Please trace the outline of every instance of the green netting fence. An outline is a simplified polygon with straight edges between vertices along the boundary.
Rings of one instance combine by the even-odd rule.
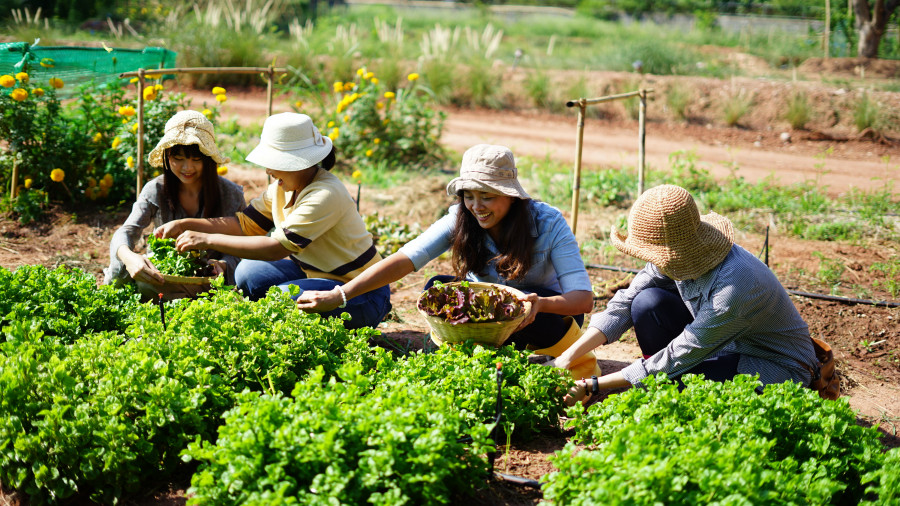
[[[0,75],[27,72],[32,81],[47,81],[53,77],[61,78],[66,84],[66,88],[60,89],[58,95],[63,96],[74,92],[78,85],[92,81],[100,83],[118,79],[120,73],[137,70],[141,68],[148,69],[175,67],[176,52],[155,46],[142,49],[116,49],[58,46],[43,47],[22,42],[0,43]],[[3,89],[7,94],[9,89]]]

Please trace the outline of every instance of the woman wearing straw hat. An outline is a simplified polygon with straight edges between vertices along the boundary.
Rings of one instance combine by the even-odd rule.
[[[708,380],[725,381],[739,374],[758,374],[762,385],[795,380],[807,386],[817,362],[808,329],[786,292],[770,269],[754,256],[733,242],[734,228],[728,219],[713,212],[701,216],[691,195],[683,187],[663,185],[648,190],[636,200],[629,214],[627,235],[613,227],[610,239],[620,251],[649,262],[632,280],[628,289],[618,291],[604,311],[593,316],[588,329],[575,345],[549,364],[564,367],[584,352],[615,341],[632,325],[644,357],[620,371],[600,378],[578,381],[565,398],[570,405],[599,390],[639,384],[648,376],[662,371],[675,378],[687,373],[704,374]]]
[[[302,290],[336,290],[381,259],[350,194],[340,180],[329,172],[337,159],[330,138],[323,137],[307,115],[295,113],[282,113],[268,117],[264,124],[259,145],[246,157],[247,161],[262,166],[274,180],[262,195],[256,198],[237,216],[221,219],[183,219],[164,225],[154,232],[160,237],[177,237],[176,245],[179,250],[212,249],[243,258],[235,274],[236,284],[252,301],[264,297],[270,287],[277,286],[286,291],[293,284]],[[391,309],[390,289],[386,286],[363,295],[343,298],[324,316],[338,316],[345,311],[352,318],[344,324],[349,328],[376,326]]]
[[[145,184],[127,220],[113,235],[110,246],[111,263],[104,271],[104,284],[133,279],[159,285],[163,283],[163,277],[150,260],[134,251],[145,228],[151,223],[157,227],[174,220],[189,217],[211,217],[233,216],[246,206],[242,187],[218,175],[218,166],[227,162],[216,146],[214,128],[211,122],[201,113],[189,110],[176,113],[166,123],[163,137],[149,155],[150,166],[164,168],[163,174]],[[217,273],[224,273],[229,283],[233,283],[233,275],[239,259],[229,255],[213,255],[212,261]]]
[[[456,276],[438,276],[430,281],[459,279],[504,284],[527,293],[533,309],[509,342],[521,348],[529,347],[539,353],[555,356],[577,339],[584,314],[592,308],[592,287],[574,236],[558,210],[544,203],[532,200],[519,183],[513,153],[506,147],[482,144],[466,150],[461,163],[460,175],[448,184],[446,193],[459,199],[448,213],[419,236],[383,261],[368,269],[339,290],[306,292],[298,300],[298,308],[309,311],[327,311],[337,306],[345,297],[352,297],[385,286],[422,267],[450,249]],[[582,358],[574,368],[588,375],[597,373],[597,360],[592,356]]]

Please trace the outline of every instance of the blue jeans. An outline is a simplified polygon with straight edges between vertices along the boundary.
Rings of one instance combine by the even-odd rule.
[[[685,327],[694,320],[679,293],[656,287],[651,287],[641,291],[632,301],[631,313],[636,337],[644,357],[648,358],[664,348],[683,331]],[[735,353],[728,353],[704,360],[684,373],[703,374],[707,379],[720,382],[733,379],[737,372],[737,367],[740,355]]]
[[[235,283],[250,300],[258,300],[264,297],[270,287],[276,286],[287,293],[291,285],[299,287],[301,293],[306,290],[326,291],[344,283],[335,280],[320,278],[307,278],[305,274],[290,258],[270,262],[244,259],[238,265],[235,271]],[[376,327],[391,310],[389,286],[385,286],[348,300],[346,308],[340,308],[327,312],[319,313],[324,317],[338,316],[345,311],[352,319],[344,321],[345,328],[354,329],[366,326]]]
[[[549,313],[538,313],[533,322],[521,330],[512,334],[505,344],[514,345],[516,349],[523,350],[530,344],[535,349],[549,348],[561,340],[569,330],[570,324],[565,319],[564,315]],[[547,297],[561,294],[558,292],[540,287],[518,288],[524,293],[535,293],[539,296]],[[446,275],[438,275],[431,278],[426,284],[423,290],[427,290],[436,282],[449,283],[457,280],[456,276]],[[572,315],[579,326],[583,323],[584,314]]]

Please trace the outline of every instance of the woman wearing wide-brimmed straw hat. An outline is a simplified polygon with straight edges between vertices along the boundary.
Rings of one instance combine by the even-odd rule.
[[[307,292],[298,299],[298,307],[310,311],[327,311],[338,305],[342,300],[389,284],[422,267],[450,249],[456,276],[438,276],[429,282],[459,279],[505,284],[527,293],[534,309],[508,342],[523,348],[528,347],[541,354],[556,355],[577,339],[584,316],[592,307],[592,287],[574,236],[558,210],[544,203],[532,200],[519,183],[517,169],[512,152],[507,147],[482,144],[466,150],[461,163],[460,175],[448,184],[446,193],[459,199],[446,215],[397,252],[342,287],[343,291]],[[598,363],[592,356],[578,364],[585,373],[596,373]]]
[[[214,127],[204,115],[196,111],[186,110],[177,113],[167,121],[162,138],[148,156],[151,167],[163,168],[163,173],[146,184],[139,195],[127,220],[113,235],[110,246],[111,263],[104,271],[104,284],[131,279],[162,285],[163,277],[150,260],[134,251],[146,227],[152,223],[156,227],[177,219],[189,217],[212,217],[233,216],[246,206],[242,187],[220,176],[217,168],[228,161],[216,147]],[[229,255],[212,255],[212,262],[217,272],[225,274],[228,281],[233,283],[233,275],[239,259]]]
[[[336,155],[330,138],[323,137],[308,115],[282,112],[266,119],[258,146],[246,157],[247,161],[262,166],[274,180],[262,195],[256,198],[236,217],[216,220],[188,219],[171,222],[156,230],[157,237],[177,237],[176,245],[179,250],[211,249],[244,258],[235,274],[235,283],[252,301],[264,297],[270,287],[276,286],[286,291],[293,285],[305,290],[335,290],[381,259],[351,196],[341,181],[328,171],[335,165]],[[349,297],[323,315],[333,317],[347,311],[352,318],[344,323],[349,328],[377,325],[390,310],[390,289],[386,287],[358,297]]]
[[[632,280],[628,289],[618,291],[604,311],[593,316],[588,329],[577,343],[550,364],[564,367],[583,352],[615,341],[632,325],[644,357],[620,371],[606,376],[576,382],[566,399],[571,404],[599,390],[639,384],[647,376],[663,372],[675,378],[687,373],[704,374],[707,379],[723,381],[740,374],[758,374],[762,385],[795,380],[807,386],[817,362],[808,328],[784,289],[770,269],[749,252],[734,243],[734,229],[728,219],[713,212],[701,216],[690,193],[678,186],[663,185],[648,190],[636,200],[629,214],[627,234],[613,227],[610,239],[620,251],[649,262]]]

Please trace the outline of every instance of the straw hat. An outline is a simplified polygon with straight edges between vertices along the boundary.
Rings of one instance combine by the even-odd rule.
[[[228,159],[220,153],[215,143],[215,134],[213,125],[204,115],[197,111],[185,110],[177,113],[170,118],[165,125],[164,134],[156,146],[149,154],[149,164],[154,167],[162,167],[164,150],[176,145],[198,145],[201,152],[210,157],[219,165],[227,163]]]
[[[323,137],[313,123],[310,117],[304,114],[286,112],[269,116],[264,124],[259,145],[247,156],[246,160],[266,168],[282,171],[300,171],[314,166],[325,158],[332,151],[332,141],[327,137]]]
[[[622,252],[653,264],[674,280],[696,279],[716,266],[724,260],[733,245],[734,231],[732,224],[727,218],[712,212],[701,217],[694,200],[686,189],[674,185],[661,185],[648,190],[636,200],[629,214],[627,236],[612,226],[611,241]]]
[[[531,199],[524,190],[517,179],[517,170],[512,152],[504,146],[480,144],[469,148],[463,155],[460,171],[460,176],[452,180],[447,187],[447,195],[456,195],[459,190],[475,190],[524,199]]]

